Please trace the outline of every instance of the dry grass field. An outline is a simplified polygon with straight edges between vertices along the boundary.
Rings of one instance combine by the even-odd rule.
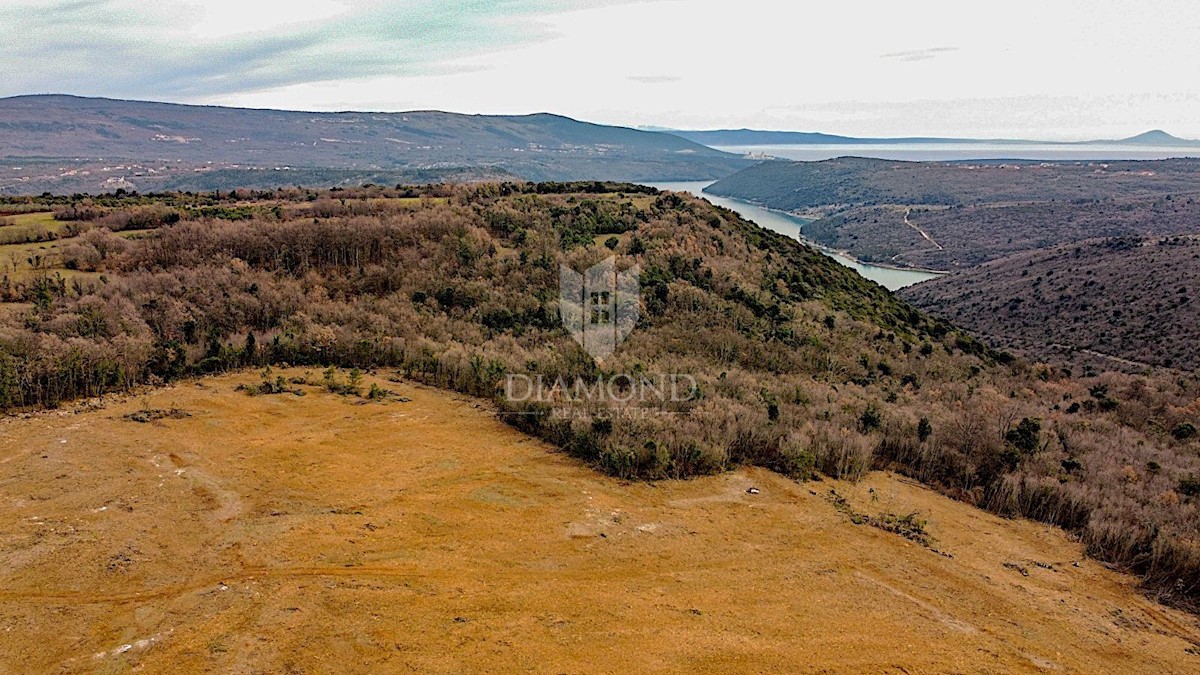
[[[1196,617],[1163,607],[1137,594],[1135,579],[1104,568],[1055,527],[999,518],[885,473],[853,485],[834,481],[799,483],[758,468],[684,481],[628,482],[606,476],[503,424],[486,404],[442,391],[367,377],[403,397],[371,402],[300,385],[305,394],[247,396],[235,387],[259,381],[256,373],[242,372],[0,421],[0,672],[493,672],[734,671],[775,672],[1194,672],[1200,668],[1200,628]],[[920,513],[929,547],[851,518]],[[174,410],[187,414],[143,422],[146,410]]]

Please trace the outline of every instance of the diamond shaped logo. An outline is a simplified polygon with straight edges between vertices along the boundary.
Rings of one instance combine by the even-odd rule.
[[[560,265],[560,310],[563,324],[586,352],[599,362],[611,356],[618,345],[628,337],[639,319],[640,267],[636,265],[618,273],[616,266],[616,257],[612,256],[580,273],[565,265]]]

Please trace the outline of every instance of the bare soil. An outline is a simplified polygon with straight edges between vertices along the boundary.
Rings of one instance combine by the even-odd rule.
[[[1200,629],[1196,617],[1162,607],[1138,594],[1134,580],[1090,560],[1059,530],[1026,521],[1005,521],[888,474],[874,474],[857,486],[831,481],[800,484],[760,469],[680,482],[632,483],[611,479],[506,426],[481,402],[417,386],[379,381],[411,401],[367,402],[302,386],[309,393],[250,397],[233,389],[258,377],[246,373],[181,384],[95,406],[0,420],[0,672],[258,672],[531,671],[538,672],[693,671],[816,672],[1196,672],[1200,667]],[[867,515],[921,513],[932,548],[867,524],[855,525],[830,490]],[[143,408],[190,413],[140,423],[124,417]]]

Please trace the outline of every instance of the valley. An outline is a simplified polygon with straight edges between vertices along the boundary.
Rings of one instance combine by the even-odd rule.
[[[772,210],[750,202],[708,194],[704,191],[712,182],[682,182],[678,183],[650,183],[659,189],[687,192],[721,207],[729,209],[763,227],[792,238],[804,241],[865,278],[893,291],[930,279],[937,278],[938,274],[918,270],[865,263],[839,251],[814,243],[805,232],[805,226],[811,226],[813,221],[785,212]]]
[[[1200,160],[1183,159],[1139,162],[938,162],[922,163],[844,158],[823,162],[765,162],[713,183],[705,193],[751,201],[766,207],[803,214],[814,221],[805,229],[811,239],[864,261],[940,270],[963,269],[1012,254],[1093,238],[1132,236],[1160,236],[1193,233],[1198,215],[1196,177],[1200,169]]]
[[[805,215],[805,237],[832,249],[845,251],[865,262],[954,272],[922,283],[889,286],[921,308],[969,329],[992,345],[1034,359],[1093,373],[1115,370],[1146,373],[1156,368],[1194,372],[1199,337],[1192,328],[1190,283],[1198,268],[1191,248],[1200,218],[1200,191],[1193,179],[1200,165],[1196,160],[1074,162],[997,162],[916,163],[846,158],[823,162],[762,164],[708,186],[705,193],[725,194]]]

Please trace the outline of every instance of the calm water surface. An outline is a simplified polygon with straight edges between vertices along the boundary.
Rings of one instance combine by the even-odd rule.
[[[736,154],[766,155],[780,158],[803,161],[819,161],[846,156],[908,161],[944,161],[1009,159],[1018,160],[1070,161],[1125,160],[1150,160],[1186,157],[1200,157],[1200,148],[1179,148],[1114,144],[1064,145],[1031,143],[1013,144],[968,144],[939,143],[933,144],[805,145],[713,146],[717,149]]]

